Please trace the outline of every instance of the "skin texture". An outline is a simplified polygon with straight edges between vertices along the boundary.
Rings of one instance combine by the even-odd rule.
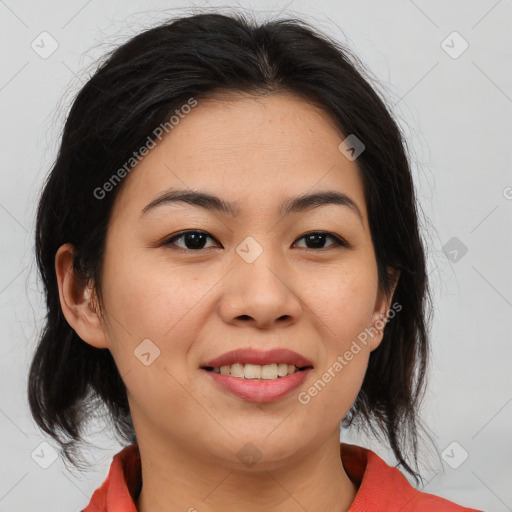
[[[62,309],[69,323],[86,343],[110,350],[126,386],[142,459],[143,490],[137,503],[138,511],[168,512],[176,510],[222,511],[236,506],[238,511],[348,510],[358,489],[345,472],[339,456],[339,426],[360,391],[370,352],[379,346],[383,333],[370,337],[368,344],[305,406],[298,401],[297,393],[308,389],[347,350],[358,335],[388,313],[392,301],[378,289],[376,261],[368,223],[363,184],[356,161],[349,161],[337,148],[344,137],[326,113],[302,99],[285,93],[256,98],[247,97],[203,100],[134,168],[124,181],[109,224],[102,280],[106,324],[101,321],[93,288],[80,285],[71,270],[73,246],[63,245],[55,256]],[[220,389],[200,367],[207,361],[234,348],[289,348],[310,359],[314,367],[301,387],[275,403],[251,403]],[[184,203],[162,205],[141,216],[142,209],[165,190],[172,188],[201,190],[238,203],[241,212],[235,217]],[[329,204],[283,217],[277,210],[288,197],[322,190],[334,190],[349,195],[361,210],[362,220],[347,206]],[[184,238],[165,246],[164,241],[184,230],[202,230],[210,235],[203,249],[187,251]],[[327,236],[323,248],[308,248],[304,235],[312,231],[326,231],[343,238],[351,247],[343,247]],[[133,353],[144,339],[151,339],[161,354],[147,367]],[[253,237],[264,252],[250,265],[235,250],[248,237]],[[236,454],[247,442],[256,446],[262,457],[250,468]]]

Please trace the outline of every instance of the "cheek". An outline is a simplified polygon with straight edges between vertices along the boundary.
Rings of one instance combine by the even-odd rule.
[[[111,279],[104,285],[104,296],[107,318],[109,322],[109,336],[110,350],[122,377],[127,376],[126,385],[138,396],[146,396],[155,391],[177,397],[181,395],[178,383],[173,380],[170,371],[181,383],[187,380],[187,355],[199,335],[203,323],[199,317],[205,314],[204,308],[207,301],[201,300],[215,284],[215,279],[196,279],[178,272],[152,265],[132,264],[122,260],[117,262],[115,268],[105,266],[105,275]],[[143,363],[153,361],[147,366]]]
[[[188,329],[196,327],[197,323],[189,321],[190,316],[196,315],[201,308],[201,301],[209,290],[213,289],[218,278],[210,274],[201,273],[201,278],[197,278],[200,273],[176,268],[169,264],[163,265],[154,262],[148,263],[149,259],[124,257],[116,260],[115,265],[105,266],[105,275],[109,276],[104,294],[108,312],[108,305],[117,321],[137,339],[152,338],[163,342],[186,325]]]
[[[312,414],[325,418],[327,423],[332,423],[333,417],[339,415],[340,421],[350,408],[356,398],[362,384],[367,367],[370,352],[369,345],[363,341],[367,338],[367,329],[371,324],[371,316],[375,305],[376,291],[376,274],[371,265],[365,266],[354,262],[352,266],[347,265],[346,269],[333,274],[327,278],[317,279],[315,286],[308,286],[312,292],[307,294],[307,303],[319,321],[318,329],[322,331],[323,349],[319,368],[315,379],[300,402],[311,409]]]
[[[376,276],[371,267],[353,267],[347,268],[319,276],[306,277],[303,289],[309,290],[305,295],[304,300],[324,326],[325,338],[329,351],[344,351],[347,345],[370,325],[375,304],[377,289]]]
[[[187,363],[187,355],[198,336],[202,323],[198,318],[204,311],[202,299],[210,288],[214,287],[215,281],[196,279],[167,267],[130,262],[127,258],[115,261],[117,266],[105,267],[105,274],[110,276],[104,295],[108,318],[111,326],[110,349],[120,374],[125,384],[134,416],[156,418],[166,425],[174,425],[176,411],[186,411],[191,422],[196,418],[199,425],[204,425],[204,417],[196,417],[199,413],[188,393],[183,391],[189,386],[189,369]]]
[[[139,365],[133,368],[124,376],[123,380],[126,387],[130,410],[134,424],[138,434],[145,435],[151,429],[156,427],[158,432],[163,426],[165,435],[169,435],[183,446],[204,436],[204,425],[210,422],[208,435],[214,435],[220,438],[225,434],[220,428],[217,432],[218,422],[211,422],[211,417],[204,412],[208,410],[208,403],[201,401],[195,391],[191,389],[188,381],[179,368],[172,367],[162,351],[162,356],[158,358],[149,366]],[[219,414],[214,409],[209,415]]]
[[[316,371],[315,378],[310,381],[308,386],[297,396],[299,407],[303,407],[309,417],[317,418],[317,423],[323,424],[328,429],[337,424],[345,417],[356,399],[362,384],[367,367],[369,350],[363,346],[355,353],[349,350],[350,344],[342,350],[328,354],[325,364]]]

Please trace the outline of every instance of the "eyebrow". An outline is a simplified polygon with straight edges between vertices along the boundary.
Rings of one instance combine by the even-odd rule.
[[[146,205],[141,212],[141,217],[150,211],[162,205],[182,202],[194,206],[202,208],[206,210],[235,216],[239,215],[241,211],[239,202],[229,202],[209,193],[191,190],[185,190],[169,189]],[[328,190],[292,197],[287,199],[280,207],[279,212],[283,216],[298,212],[305,212],[320,207],[328,205],[340,205],[348,207],[352,212],[356,214],[364,227],[363,216],[359,208],[354,200],[344,193],[338,191]]]

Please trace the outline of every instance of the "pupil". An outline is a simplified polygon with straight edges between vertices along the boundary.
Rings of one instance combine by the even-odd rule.
[[[189,248],[194,249],[201,249],[205,242],[205,235],[201,233],[188,233],[186,234],[185,235],[185,243]]]
[[[309,249],[310,248],[318,248],[318,247],[322,248],[325,241],[326,234],[316,233],[318,234],[311,234],[306,236],[306,243]],[[309,246],[312,244],[308,244],[308,240],[313,242],[313,247]]]

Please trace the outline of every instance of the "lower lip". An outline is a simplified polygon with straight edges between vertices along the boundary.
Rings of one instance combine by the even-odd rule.
[[[312,368],[309,368],[283,377],[269,380],[246,379],[218,373],[211,371],[205,370],[215,382],[222,388],[247,401],[260,403],[269,402],[275,402],[285,397],[293,390],[300,386],[305,380]]]

